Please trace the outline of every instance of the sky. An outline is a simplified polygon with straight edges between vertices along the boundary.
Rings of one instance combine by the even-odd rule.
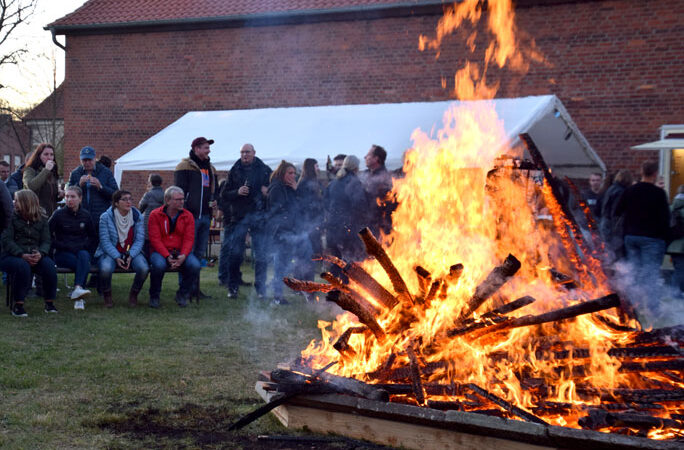
[[[36,6],[35,12],[27,22],[14,30],[11,41],[4,44],[0,47],[0,51],[5,52],[11,48],[20,48],[24,45],[29,51],[17,66],[6,65],[0,68],[0,99],[6,101],[14,108],[24,108],[33,106],[49,95],[53,88],[53,81],[56,77],[56,86],[61,83],[64,77],[64,68],[65,52],[53,43],[50,32],[42,29],[48,24],[72,12],[84,4],[87,0],[35,0]],[[58,41],[64,44],[64,36],[57,36]]]

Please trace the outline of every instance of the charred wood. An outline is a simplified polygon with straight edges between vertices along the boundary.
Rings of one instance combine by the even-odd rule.
[[[603,315],[596,315],[595,317],[610,328],[616,331],[627,332],[634,332],[639,330],[634,328],[616,323],[609,318]]]
[[[409,358],[409,365],[411,377],[412,386],[415,397],[418,404],[422,406],[425,404],[425,395],[422,384],[421,378],[421,374],[419,365],[417,357],[411,345],[409,345],[406,350],[407,354]]]
[[[352,357],[357,353],[349,346],[348,341],[351,335],[355,333],[362,333],[368,328],[364,327],[350,327],[345,330],[336,341],[333,346],[337,351],[344,355],[347,355]]]
[[[684,325],[678,325],[678,326],[656,329],[649,332],[641,332],[636,335],[634,339],[634,344],[639,344],[657,342],[661,342],[665,343],[668,341],[672,341],[680,343],[684,343]]]
[[[357,316],[360,322],[367,326],[373,333],[378,340],[382,342],[385,338],[385,333],[374,317],[373,310],[366,305],[360,303],[353,297],[337,289],[329,292],[326,296],[327,300],[335,303],[343,309]]]
[[[472,383],[467,383],[466,387],[478,395],[501,407],[512,414],[527,421],[544,425],[548,425],[548,423],[533,414],[515,406],[509,402],[503,399]]]
[[[670,370],[684,370],[684,359],[678,359],[676,360],[661,361],[641,362],[635,362],[623,363],[619,369],[620,372],[660,372]]]
[[[371,296],[388,309],[392,309],[399,302],[395,296],[373,278],[362,266],[357,263],[352,261],[345,264],[343,268],[343,272],[347,277],[363,287]]]
[[[549,272],[553,281],[569,290],[575,289],[577,288],[577,284],[573,278],[553,268],[550,268]]]
[[[406,366],[402,366],[391,370],[382,378],[379,377],[380,375],[377,371],[368,373],[368,376],[373,379],[380,379],[388,381],[393,381],[406,380],[410,378],[410,367]],[[421,372],[425,375],[430,375],[441,369],[445,369],[448,367],[448,363],[444,361],[429,362],[421,368]]]
[[[440,279],[433,281],[430,286],[429,290],[425,297],[424,302],[425,304],[429,306],[432,301],[436,297],[440,287],[443,283],[444,282]]]
[[[414,268],[417,276],[419,287],[419,297],[424,299],[430,286],[432,282],[432,277],[429,271],[417,264]]]
[[[492,270],[483,282],[478,285],[473,295],[467,304],[464,310],[457,321],[462,321],[471,315],[475,311],[492,295],[501,288],[502,285],[520,269],[521,263],[513,255],[509,254],[502,264]]]
[[[514,319],[486,328],[474,333],[475,337],[480,337],[487,334],[514,328],[536,325],[551,322],[556,322],[573,318],[581,315],[588,314],[614,307],[618,307],[620,303],[619,297],[615,294],[611,294],[595,300],[587,301],[579,304],[545,313],[540,315],[535,316],[529,315]]]
[[[288,277],[283,278],[283,280],[286,285],[290,288],[297,291],[308,292],[321,292],[326,293],[336,288],[329,284],[300,280]]]
[[[303,367],[296,367],[295,370],[315,376],[319,379],[331,385],[340,392],[355,395],[369,399],[386,402],[389,401],[389,395],[387,391],[376,386],[354,379],[331,374],[327,372],[323,372],[315,375],[317,371],[313,371],[309,368]]]
[[[582,428],[595,430],[610,427],[625,427],[643,429],[663,428],[663,427],[679,429],[684,429],[684,422],[665,418],[656,417],[644,414],[607,412],[600,409],[592,409],[587,416],[579,419],[578,423]]]
[[[407,307],[411,307],[414,303],[413,299],[404,281],[396,267],[383,248],[373,235],[369,228],[365,228],[358,232],[366,248],[367,253],[371,256],[375,257],[387,274],[397,295],[402,303]]]
[[[361,295],[350,287],[340,279],[329,272],[323,272],[320,277],[327,281],[336,289],[350,296],[355,302],[374,316],[380,312],[376,307],[369,302]]]
[[[462,402],[458,401],[443,401],[427,400],[427,407],[434,409],[443,410],[462,410],[463,406]]]

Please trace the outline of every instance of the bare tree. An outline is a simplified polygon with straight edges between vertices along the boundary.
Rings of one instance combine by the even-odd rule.
[[[10,48],[11,38],[16,28],[27,21],[35,11],[37,0],[0,0],[0,66],[7,64],[17,64],[20,57],[28,51],[26,47],[14,48]]]

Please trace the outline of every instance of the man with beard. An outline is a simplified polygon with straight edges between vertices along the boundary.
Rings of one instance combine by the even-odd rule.
[[[193,253],[200,262],[204,256],[208,242],[212,215],[212,208],[216,206],[215,195],[217,180],[215,167],[210,163],[209,152],[214,140],[199,137],[193,140],[188,157],[183,159],[176,167],[174,174],[174,185],[180,187],[185,194],[184,208],[193,214],[195,222],[194,233],[195,231]],[[200,299],[205,299],[210,297],[199,290],[199,276],[192,288],[191,296]]]
[[[226,205],[228,210],[224,212],[226,230],[220,257],[228,259],[228,277],[227,281],[229,298],[237,298],[241,277],[240,267],[243,261],[245,249],[245,240],[248,232],[251,237],[251,247],[255,268],[255,288],[258,296],[263,298],[266,293],[266,271],[268,265],[265,220],[266,197],[268,190],[269,180],[272,170],[256,156],[254,146],[248,143],[243,145],[240,151],[240,158],[232,167],[225,185],[221,193],[222,204]]]

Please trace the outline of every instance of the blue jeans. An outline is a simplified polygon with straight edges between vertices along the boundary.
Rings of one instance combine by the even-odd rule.
[[[254,262],[255,282],[255,287],[258,294],[265,295],[266,291],[266,281],[268,262],[267,244],[268,238],[267,233],[259,226],[247,217],[239,222],[231,223],[226,230],[228,237],[228,289],[236,292],[239,288],[241,277],[240,267],[243,261],[246,244],[245,243],[247,233],[250,233],[252,246],[251,248]]]
[[[72,269],[75,273],[74,284],[79,286],[84,287],[86,283],[86,279],[90,269],[91,261],[91,256],[89,252],[85,250],[80,250],[76,253],[61,250],[55,251],[54,259],[57,266]]]
[[[150,256],[150,268],[151,272],[150,279],[150,287],[149,291],[150,299],[160,299],[161,289],[164,276],[168,266],[167,260],[160,254],[156,252],[152,252]],[[179,287],[178,294],[186,298],[190,296],[194,284],[199,276],[200,268],[200,262],[194,254],[190,253],[181,267],[182,280]]]
[[[631,235],[625,235],[625,248],[628,261],[636,271],[635,281],[638,287],[646,294],[644,298],[647,302],[650,309],[654,312],[659,309],[659,288],[658,283],[660,279],[660,268],[662,264],[666,249],[666,244],[664,240],[650,237]]]
[[[195,234],[194,239],[193,252],[197,259],[201,261],[205,256],[210,232],[211,220],[211,216],[207,215],[203,215],[196,219],[195,220]]]
[[[684,254],[671,254],[674,270],[672,281],[672,285],[679,291],[678,293],[680,294],[684,292]]]
[[[107,255],[102,255],[98,260],[99,280],[100,286],[103,291],[111,291],[111,278],[117,266],[116,261]],[[140,291],[149,272],[150,268],[144,256],[140,253],[136,257],[132,259],[130,266],[135,273],[135,277],[131,289],[137,292]]]
[[[5,254],[0,259],[0,270],[7,272],[9,276],[13,278],[13,301],[19,303],[23,303],[30,288],[34,272],[42,277],[43,281],[42,289],[44,299],[49,300],[54,300],[56,296],[57,278],[56,270],[54,262],[50,257],[44,256],[41,259],[35,266],[30,266],[30,264],[21,258]]]

